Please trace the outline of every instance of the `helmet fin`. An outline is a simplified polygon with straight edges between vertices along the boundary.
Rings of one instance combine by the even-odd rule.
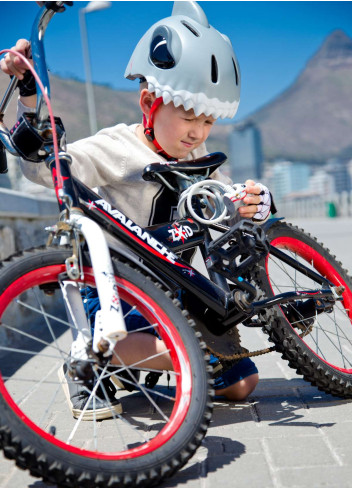
[[[174,4],[172,12],[172,16],[179,15],[187,16],[202,25],[209,28],[210,27],[206,15],[203,10],[200,6],[196,1],[174,1]]]

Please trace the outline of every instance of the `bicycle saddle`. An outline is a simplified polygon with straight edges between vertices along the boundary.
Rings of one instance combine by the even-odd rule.
[[[173,171],[182,172],[188,174],[204,174],[208,168],[212,174],[218,167],[226,161],[227,157],[223,152],[215,152],[200,158],[192,160],[179,162],[177,161],[170,161],[154,163],[147,165],[144,169],[142,175],[143,179],[147,181],[151,181],[156,179],[156,174],[163,174],[163,176]]]

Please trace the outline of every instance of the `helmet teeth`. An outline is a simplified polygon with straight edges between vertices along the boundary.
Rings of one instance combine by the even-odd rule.
[[[159,88],[155,88],[155,94],[158,99],[161,95],[162,94],[160,89]]]
[[[193,108],[193,103],[192,99],[189,99],[184,102],[184,107],[186,111],[191,110],[189,109]]]
[[[174,102],[175,107],[178,107],[183,104],[183,100],[180,96],[176,95],[173,99],[173,104]]]
[[[200,103],[195,106],[194,109],[195,114],[197,117],[202,114],[207,110],[207,108],[205,104]]]
[[[166,105],[172,101],[172,97],[170,93],[166,91],[164,91],[162,95],[164,104]]]
[[[149,81],[148,82],[148,91],[151,93],[153,93],[155,89],[155,88],[154,84]]]

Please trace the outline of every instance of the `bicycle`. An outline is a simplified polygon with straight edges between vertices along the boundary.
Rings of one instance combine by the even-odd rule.
[[[1,345],[0,372],[0,445],[5,455],[34,475],[62,486],[121,487],[154,485],[178,471],[196,451],[206,433],[212,410],[211,369],[208,365],[209,353],[217,355],[224,370],[236,360],[268,351],[248,352],[243,349],[237,325],[262,328],[268,335],[274,347],[303,378],[327,393],[346,398],[352,398],[350,349],[352,302],[352,280],[333,256],[313,238],[280,219],[271,219],[261,226],[246,220],[235,222],[230,228],[220,223],[229,216],[230,203],[225,198],[229,190],[208,176],[226,160],[225,154],[217,153],[186,163],[152,164],[145,168],[143,177],[166,185],[179,195],[179,218],[170,223],[143,229],[70,174],[70,156],[63,149],[64,126],[58,118],[54,119],[50,109],[50,89],[43,47],[44,32],[54,14],[64,12],[67,2],[45,2],[33,25],[31,44],[38,90],[36,115],[25,113],[10,132],[1,120],[16,86],[16,79],[12,80],[1,104],[0,140],[2,148],[35,162],[45,161],[52,173],[61,219],[48,229],[49,239],[46,246],[23,251],[5,261],[0,270],[0,304],[1,326],[9,337],[9,344]],[[67,405],[56,370],[63,365],[70,369],[72,378],[85,383],[94,404],[99,386],[106,401],[110,399],[103,382],[109,378],[126,387],[117,391],[124,413],[112,412],[111,419],[100,422],[94,415],[89,423],[73,418]],[[116,345],[130,335],[124,323],[135,309],[146,319],[139,332],[153,329],[163,341],[173,366],[168,372],[143,367],[144,358],[131,364],[124,363],[116,353]],[[93,333],[84,305],[87,287],[97,290],[101,305]],[[209,277],[199,272],[179,255],[195,248],[200,249]],[[210,231],[217,231],[221,236],[214,239]],[[2,170],[7,168],[3,157]]]

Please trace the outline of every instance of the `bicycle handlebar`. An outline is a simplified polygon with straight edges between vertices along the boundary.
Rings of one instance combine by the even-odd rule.
[[[45,57],[44,46],[44,34],[49,23],[55,13],[65,11],[65,4],[71,6],[74,2],[62,1],[50,1],[44,3],[33,24],[31,35],[31,46],[34,68],[43,84],[49,99],[50,97],[50,86],[47,66]],[[48,110],[42,93],[37,84],[37,96],[36,115],[38,123],[38,128],[48,117]]]
[[[71,6],[74,2],[55,1],[51,2],[41,2],[43,6],[36,17],[32,27],[31,38],[31,47],[34,69],[42,83],[47,96],[50,100],[50,85],[44,49],[44,35],[47,27],[54,14],[65,10],[64,4]],[[0,173],[7,173],[6,151],[18,157],[19,154],[11,139],[11,133],[4,123],[3,120],[7,107],[17,87],[18,79],[13,76],[0,105]],[[36,117],[37,128],[41,129],[44,123],[48,122],[49,112],[42,90],[36,80],[37,92]]]

